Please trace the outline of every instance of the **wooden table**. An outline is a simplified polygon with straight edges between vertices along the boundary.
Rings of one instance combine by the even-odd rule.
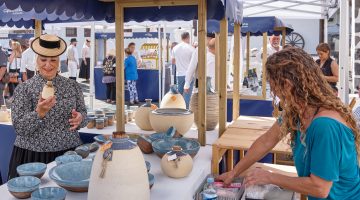
[[[217,174],[219,173],[219,162],[221,161],[224,154],[227,153],[226,164],[227,162],[227,171],[232,170],[234,164],[233,161],[233,150],[239,150],[241,159],[244,155],[244,151],[248,150],[256,139],[266,132],[273,124],[275,122],[275,118],[259,117],[245,117],[241,116],[229,126],[229,127],[219,139],[214,142],[213,146],[212,169],[212,173]],[[274,160],[276,165],[276,156],[278,153],[285,154],[291,154],[291,149],[289,145],[282,141],[275,146],[271,151],[271,153],[274,153]]]

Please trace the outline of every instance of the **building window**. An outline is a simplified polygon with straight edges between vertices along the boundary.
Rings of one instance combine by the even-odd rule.
[[[89,28],[85,28],[84,31],[84,37],[91,37],[91,29]]]
[[[66,37],[77,37],[77,28],[74,28],[66,27]]]

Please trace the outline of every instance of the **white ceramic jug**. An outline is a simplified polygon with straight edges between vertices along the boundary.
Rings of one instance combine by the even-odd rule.
[[[179,92],[176,85],[171,85],[170,88],[170,90],[163,98],[160,105],[160,108],[179,108],[186,109],[186,105],[185,101],[183,97]]]
[[[112,199],[141,200],[150,200],[150,192],[147,171],[144,158],[138,146],[134,143],[123,133],[114,133],[113,138],[110,143],[106,143],[102,145],[96,154],[93,164],[90,179],[88,198],[89,200]]]
[[[168,176],[174,178],[182,178],[187,176],[191,173],[193,166],[193,161],[190,155],[182,151],[182,148],[179,146],[174,146],[170,152],[166,153],[163,157],[161,161],[161,167],[163,172]]]

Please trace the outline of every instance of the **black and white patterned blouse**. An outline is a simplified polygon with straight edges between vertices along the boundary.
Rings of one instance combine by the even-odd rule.
[[[44,118],[40,119],[36,111],[35,111],[39,97],[45,84],[47,81],[38,74],[22,84],[18,85],[14,94],[14,100],[12,104],[12,122],[16,132],[15,146],[25,149],[38,152],[51,152],[64,150],[75,147],[81,144],[81,140],[77,131],[70,131],[70,125],[69,120],[71,117],[71,111],[74,109],[82,114],[83,119],[86,119],[86,113],[87,113],[82,92],[78,83],[73,80],[57,75],[53,80],[53,84],[55,88],[56,103],[54,107],[48,112]],[[85,127],[87,122],[83,120],[79,127],[80,128]]]

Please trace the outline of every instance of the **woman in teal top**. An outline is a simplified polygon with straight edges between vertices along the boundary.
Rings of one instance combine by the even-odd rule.
[[[222,174],[218,178],[228,184],[237,176],[263,157],[281,140],[290,134],[290,142],[296,167],[299,177],[290,177],[259,169],[251,170],[245,177],[246,186],[261,184],[274,184],[280,187],[303,194],[308,195],[309,200],[321,199],[336,200],[360,200],[359,150],[360,142],[359,132],[350,109],[342,103],[340,99],[335,96],[312,57],[302,50],[297,48],[289,48],[276,53],[269,57],[266,64],[267,76],[274,96],[279,97],[283,111],[280,119],[264,134],[256,140],[242,160],[236,165],[232,171]]]

